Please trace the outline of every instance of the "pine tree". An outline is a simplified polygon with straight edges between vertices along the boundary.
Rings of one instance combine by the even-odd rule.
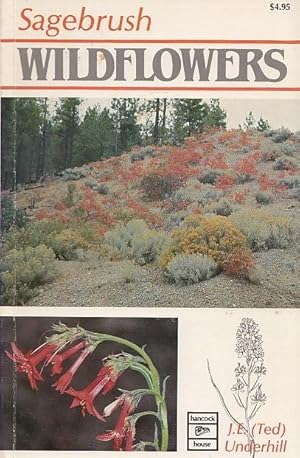
[[[147,100],[140,104],[140,112],[146,119],[142,126],[143,134],[144,135],[143,140],[146,143],[161,144],[165,143],[167,135],[167,113],[168,109],[171,104],[167,99],[163,98],[156,98]]]
[[[175,143],[180,142],[186,137],[188,137],[197,132],[201,132],[205,125],[205,121],[208,111],[208,107],[206,103],[201,99],[176,99],[173,104],[173,139]]]
[[[56,170],[61,170],[73,166],[73,155],[75,151],[77,138],[78,138],[80,121],[80,108],[82,101],[80,98],[61,98],[56,105],[56,110],[54,118],[54,122],[55,144],[53,156],[53,164]]]
[[[41,130],[42,116],[41,107],[38,99],[32,98],[20,98],[16,100],[16,182],[21,184],[36,181],[36,165],[40,151]]]
[[[2,98],[1,101],[1,189],[14,189],[13,173],[14,167],[14,151],[13,145],[14,141],[13,124],[14,110],[14,106],[15,100],[11,98]]]
[[[269,120],[266,120],[261,117],[260,118],[257,123],[256,129],[261,132],[265,131],[269,129],[270,129],[270,125],[268,121]]]
[[[247,115],[243,124],[244,129],[250,129],[254,128],[255,124],[255,119],[252,111],[250,111],[248,115],[248,117]]]
[[[46,98],[41,98],[36,100],[40,107],[40,145],[39,150],[37,155],[36,166],[36,178],[37,180],[50,171],[51,165],[51,149],[52,141],[51,143],[52,131],[52,124],[50,116],[49,107],[49,100]]]
[[[107,108],[101,110],[99,106],[87,108],[83,121],[80,126],[74,159],[74,165],[81,165],[86,163],[100,160],[105,155],[111,155],[113,152],[114,143],[113,130],[113,123]]]
[[[208,105],[208,108],[204,123],[205,127],[219,127],[226,128],[226,119],[227,115],[225,111],[221,108],[219,99],[211,99]]]
[[[114,126],[114,132],[115,154],[117,155],[130,149],[133,145],[140,144],[141,140],[140,133],[140,127],[137,122],[138,110],[138,100],[131,98],[125,99],[113,99],[111,104],[112,118]]]

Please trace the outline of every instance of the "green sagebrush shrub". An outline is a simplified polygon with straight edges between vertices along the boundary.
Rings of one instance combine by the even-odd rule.
[[[29,247],[21,249],[13,249],[7,252],[3,259],[1,269],[1,281],[2,287],[1,295],[4,302],[9,305],[23,304],[36,294],[36,287],[46,283],[51,282],[55,277],[56,273],[54,259],[55,261],[55,253],[44,245],[40,245],[33,248]]]
[[[64,230],[65,226],[64,224],[57,221],[45,221],[38,221],[32,222],[25,227],[11,231],[6,237],[5,246],[6,251],[16,248],[33,247],[40,245],[44,245],[49,246],[49,239]]]
[[[282,181],[284,185],[288,187],[290,189],[298,188],[300,185],[300,175],[297,175],[293,176],[289,176],[287,177]]]
[[[297,153],[297,149],[295,145],[293,144],[288,143],[280,145],[280,149],[281,153],[282,153],[287,156],[293,156]]]
[[[62,260],[69,261],[78,259],[78,250],[82,249],[87,251],[90,247],[90,245],[79,232],[68,228],[57,234],[52,238],[50,237],[48,241],[48,245],[52,248],[57,258]]]
[[[213,212],[217,214],[216,215],[228,217],[229,216],[233,213],[235,208],[234,207],[228,200],[224,199],[220,199],[219,201],[213,209]]]
[[[57,258],[63,260],[73,260],[77,259],[77,250],[80,249],[88,250],[93,248],[98,249],[100,244],[99,238],[93,229],[88,226],[69,227],[64,224],[57,221],[37,221],[29,224],[25,227],[21,229],[12,231],[6,238],[5,247],[6,252],[16,247],[36,247],[39,245],[44,245],[53,250]]]
[[[209,185],[205,185],[199,190],[194,188],[190,186],[184,186],[178,189],[174,194],[173,198],[175,202],[185,202],[196,203],[204,206],[209,202],[218,200],[224,195],[223,191],[218,190],[213,187],[215,186]]]
[[[22,209],[16,208],[13,198],[10,196],[1,196],[1,233],[6,232],[10,230],[14,226],[18,228],[24,227],[29,221],[26,211]]]
[[[255,195],[256,202],[261,205],[266,205],[271,204],[274,200],[272,193],[259,191]]]
[[[133,153],[130,157],[131,164],[132,163],[144,160],[146,156],[153,157],[155,156],[155,150],[154,148],[150,146],[146,146],[146,147],[141,148],[139,152]]]
[[[274,248],[286,248],[292,242],[294,232],[291,219],[287,217],[273,214],[263,209],[244,209],[229,216],[235,226],[239,228],[246,237],[248,246],[255,251],[266,250]]]
[[[122,258],[131,259],[141,265],[147,264],[156,261],[167,242],[167,237],[165,233],[153,230],[149,230],[146,224],[143,220],[132,220],[124,225],[119,225],[105,234],[105,239],[108,245],[119,253]]]
[[[168,281],[181,285],[185,285],[192,284],[207,280],[216,275],[219,271],[217,263],[210,257],[206,255],[194,254],[182,254],[174,257],[167,266],[164,273]]]
[[[287,140],[291,137],[292,134],[290,130],[286,128],[283,127],[279,129],[274,129],[266,131],[265,136],[270,137],[276,143],[281,143]]]
[[[217,179],[222,173],[222,171],[215,169],[210,169],[208,170],[204,170],[202,174],[199,178],[199,181],[204,184],[209,184],[213,185],[215,184]]]
[[[171,212],[168,217],[166,221],[165,227],[167,231],[170,231],[179,226],[185,219],[188,215],[188,210],[178,210],[180,211]]]
[[[282,157],[282,158],[277,159],[273,167],[274,170],[289,170],[297,167],[298,162],[293,158]]]
[[[68,208],[70,208],[74,206],[80,199],[80,197],[77,191],[77,188],[75,184],[73,183],[68,183],[67,187],[67,191],[66,194],[62,200],[63,204]]]
[[[85,166],[81,167],[76,167],[67,169],[63,172],[62,173],[63,178],[65,181],[78,180],[86,177],[89,171],[89,168]]]

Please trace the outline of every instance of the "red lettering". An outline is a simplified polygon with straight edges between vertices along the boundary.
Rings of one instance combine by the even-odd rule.
[[[31,20],[26,16],[26,12],[32,12],[32,9],[30,8],[23,8],[25,9],[21,10],[21,17],[27,24],[27,26],[22,28],[22,27],[19,26],[18,29],[23,31],[28,29],[31,25]]]
[[[76,21],[76,17],[73,15],[68,15],[64,17],[63,22],[63,28],[66,30],[71,31],[76,29]],[[75,24],[73,27],[68,26],[71,25],[73,25],[71,24]]]

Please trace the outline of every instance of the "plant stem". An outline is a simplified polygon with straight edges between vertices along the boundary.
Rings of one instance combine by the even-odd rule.
[[[148,368],[138,363],[133,363],[135,364],[131,364],[130,369],[131,369],[138,372],[142,374],[146,380],[147,384],[150,389],[153,389],[153,385],[151,377],[151,373],[148,369]]]
[[[243,432],[243,433],[247,435],[247,430],[243,425],[243,424],[238,421],[232,414],[226,404],[223,396],[220,390],[216,384],[214,380],[210,369],[210,365],[208,359],[207,361],[207,365],[210,378],[213,386],[217,392],[219,396],[224,409],[226,413],[233,423],[235,423]]]
[[[251,372],[253,368],[251,364],[246,364],[248,365],[247,378],[247,387],[245,403],[244,411],[245,413],[245,420],[247,432],[248,442],[250,446],[250,453],[252,458],[256,457],[255,456],[255,443],[253,435],[251,434],[250,425],[250,418],[248,410],[249,410],[249,402],[251,387]]]
[[[131,415],[130,419],[132,419],[136,422],[135,423],[141,418],[145,416],[154,416],[159,419],[158,416],[157,412],[151,411],[145,411],[135,414]]]

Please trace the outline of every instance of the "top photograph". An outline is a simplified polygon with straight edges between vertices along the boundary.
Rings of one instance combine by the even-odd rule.
[[[300,101],[288,99],[147,98],[88,98],[70,97],[50,98],[42,97],[12,98],[1,98],[1,226],[0,303],[5,306],[140,307],[227,308],[294,308],[299,306],[299,287],[297,277],[297,260],[299,256],[299,218],[300,186],[299,163],[300,141]]]

